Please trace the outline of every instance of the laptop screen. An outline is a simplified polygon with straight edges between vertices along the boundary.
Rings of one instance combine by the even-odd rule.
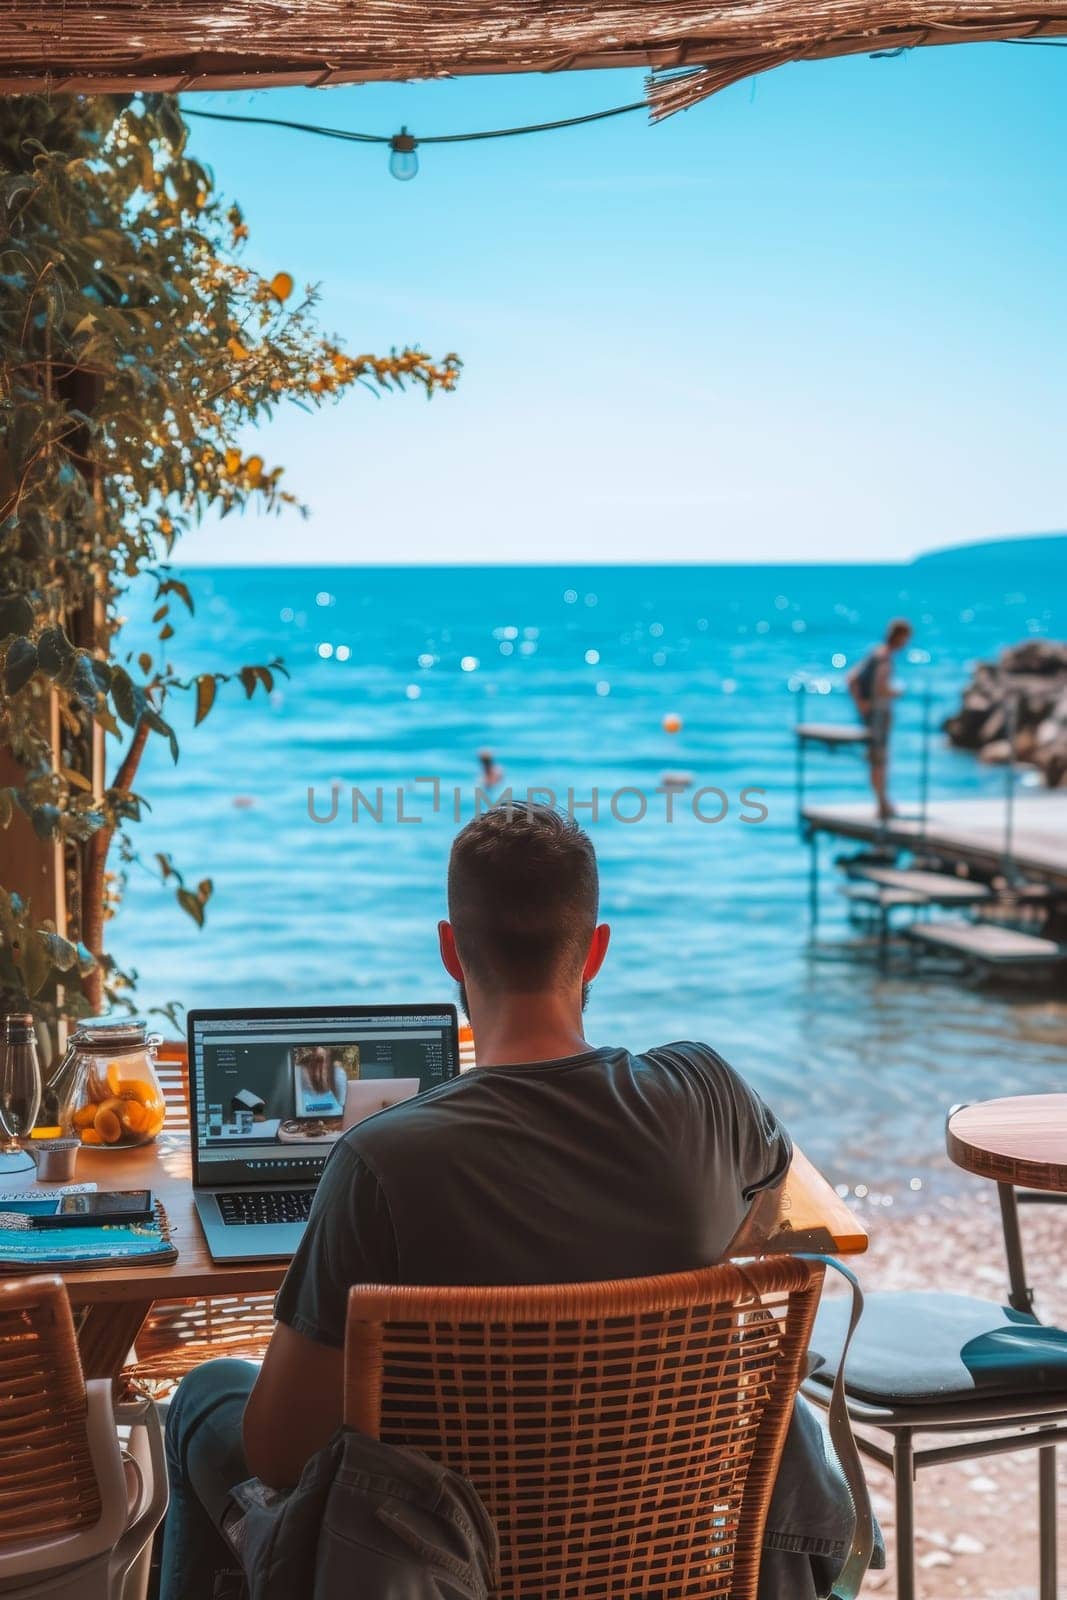
[[[193,1012],[188,1017],[191,1102],[195,1185],[211,1187],[226,1184],[316,1181],[341,1131],[348,1085],[352,1082],[398,1079],[417,1079],[422,1092],[450,1080],[459,1071],[456,1011],[451,1006],[433,1008],[331,1008]]]

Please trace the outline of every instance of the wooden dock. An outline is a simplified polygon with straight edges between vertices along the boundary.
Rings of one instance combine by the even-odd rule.
[[[924,822],[915,812],[880,824],[869,802],[827,806],[805,806],[800,814],[808,837],[824,834],[903,851],[930,852],[948,861],[986,872],[998,872],[1009,866],[1014,873],[1061,888],[1067,888],[1067,791],[1015,796],[1009,817],[1005,798],[930,802]]]

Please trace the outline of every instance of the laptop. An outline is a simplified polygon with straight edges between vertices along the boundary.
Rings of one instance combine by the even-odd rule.
[[[288,1259],[301,1240],[317,1184],[333,1145],[353,1121],[451,1080],[459,1071],[458,1024],[454,1005],[194,1010],[187,1015],[194,1201],[212,1258],[217,1261]]]

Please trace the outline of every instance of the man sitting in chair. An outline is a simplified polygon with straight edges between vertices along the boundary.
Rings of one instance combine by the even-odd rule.
[[[328,1442],[342,1420],[343,1355],[348,1289],[357,1282],[439,1285],[575,1282],[675,1272],[713,1263],[725,1254],[757,1196],[782,1183],[792,1157],[788,1134],[756,1093],[707,1045],[681,1042],[636,1055],[619,1046],[591,1047],[581,1023],[586,995],[608,953],[609,927],[598,923],[598,871],[592,842],[574,822],[552,809],[496,806],[467,825],[453,843],[448,876],[449,920],[438,926],[442,960],[459,987],[477,1044],[478,1068],[348,1131],[330,1155],[303,1239],[276,1300],[276,1326],[261,1369],[233,1361],[212,1362],[186,1378],[171,1409],[167,1432],[173,1496],[166,1532],[162,1600],[200,1600],[211,1593],[215,1565],[233,1565],[217,1533],[230,1487],[252,1474],[279,1488],[294,1485],[308,1459]],[[805,1549],[792,1527],[775,1553]],[[789,1593],[816,1594],[806,1566],[804,1583]]]

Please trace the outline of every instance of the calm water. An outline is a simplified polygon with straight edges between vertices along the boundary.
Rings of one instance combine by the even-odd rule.
[[[943,1109],[959,1099],[1064,1086],[1067,1006],[1051,995],[1004,996],[947,982],[878,975],[869,965],[842,958],[849,934],[827,866],[819,948],[807,948],[806,852],[796,837],[791,683],[809,682],[819,720],[848,718],[844,673],[898,611],[917,626],[894,743],[897,803],[915,802],[925,691],[938,717],[951,709],[971,662],[1031,633],[1067,637],[1067,589],[1058,566],[955,559],[906,567],[215,571],[189,574],[199,609],[178,640],[183,670],[229,669],[283,655],[293,678],[249,707],[238,684],[223,688],[209,720],[193,733],[187,711],[177,718],[184,756],[175,770],[158,742],[138,785],[154,806],[136,841],[144,859],[165,848],[192,881],[210,875],[217,888],[201,933],[136,864],[112,944],[118,958],[139,970],[143,1004],[250,1004],[450,998],[435,946],[457,785],[464,816],[472,812],[478,748],[490,746],[515,790],[541,785],[584,802],[598,789],[602,816],[592,825],[602,865],[603,913],[616,927],[612,951],[589,1008],[590,1037],[640,1047],[678,1037],[706,1037],[752,1078],[836,1180],[894,1186],[939,1162]],[[931,788],[936,796],[1002,793],[1004,777],[935,741]],[[719,824],[697,821],[684,794],[668,823],[658,781],[670,769],[725,792],[731,809]],[[865,795],[862,763],[846,753],[810,759],[808,793],[832,802]],[[610,795],[625,787],[648,796],[645,819],[625,825],[610,814]],[[383,785],[383,823],[349,820],[352,785],[372,798]],[[325,816],[332,783],[343,785],[337,821],[323,826],[308,819],[308,787]],[[742,824],[739,791],[765,789],[766,822]],[[442,810],[432,811],[427,775],[441,779]],[[631,817],[642,799],[631,792],[616,802]],[[397,822],[397,788],[407,812],[422,823]],[[673,737],[661,725],[670,712],[684,721]],[[722,801],[706,796],[704,814],[715,817]]]

